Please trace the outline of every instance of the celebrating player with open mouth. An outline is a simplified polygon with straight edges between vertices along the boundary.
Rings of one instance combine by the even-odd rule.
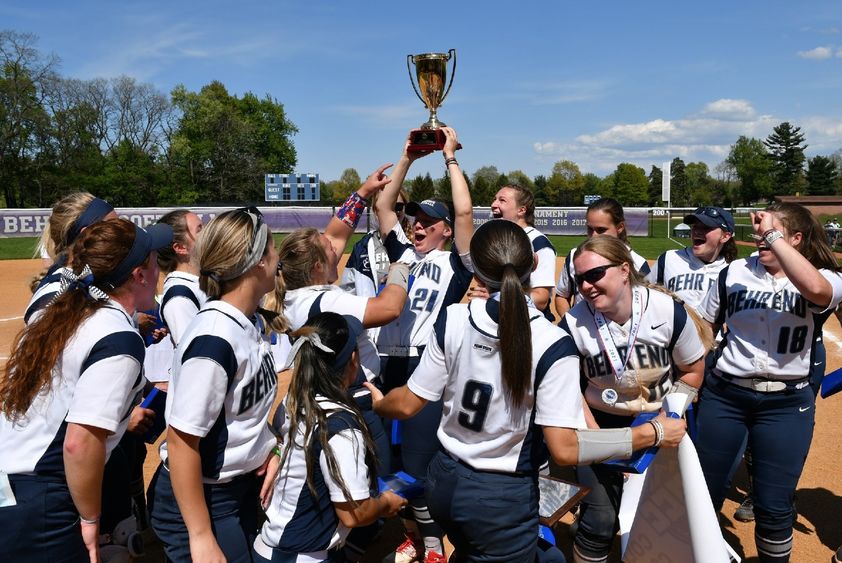
[[[815,395],[810,386],[810,372],[821,315],[834,309],[842,299],[842,276],[823,229],[809,211],[800,205],[781,203],[751,215],[759,254],[735,261],[721,272],[717,284],[711,287],[700,306],[700,314],[715,326],[728,324],[722,352],[708,378],[699,406],[697,451],[714,506],[719,511],[729,488],[737,456],[746,441],[752,450],[754,491],[755,539],[761,562],[787,562],[792,551],[793,496],[811,444],[815,413]]]

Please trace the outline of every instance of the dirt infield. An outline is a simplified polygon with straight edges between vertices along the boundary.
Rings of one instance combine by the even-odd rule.
[[[797,492],[798,521],[795,526],[795,546],[792,561],[809,563],[829,561],[833,553],[842,542],[842,441],[840,437],[840,422],[842,418],[842,394],[826,400],[819,399],[817,404],[816,427],[813,442]],[[0,278],[0,362],[6,359],[14,336],[24,324],[21,316],[30,296],[28,280],[42,268],[39,260],[10,260],[0,262],[3,274]],[[727,541],[748,561],[756,561],[752,523],[741,523],[731,518],[742,496],[746,482],[745,473],[741,470],[736,479],[736,484],[723,510],[722,521]],[[842,367],[842,328],[834,318],[830,318],[825,327],[828,372]],[[390,524],[384,537],[372,551],[371,561],[378,561],[390,546],[398,543],[397,527]],[[563,551],[570,557],[570,542],[567,530],[570,520],[568,515],[555,529]],[[146,468],[147,480],[157,464],[157,449],[150,448]],[[158,558],[145,558],[152,562]],[[7,456],[13,452],[1,452]]]

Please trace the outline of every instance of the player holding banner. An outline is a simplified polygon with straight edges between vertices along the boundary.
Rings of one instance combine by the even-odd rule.
[[[728,325],[721,354],[708,378],[699,406],[697,450],[714,507],[719,510],[729,489],[736,460],[747,438],[753,459],[755,536],[760,562],[787,562],[792,550],[793,498],[810,446],[814,427],[815,403],[810,374],[822,314],[833,310],[842,300],[842,282],[838,265],[819,222],[801,205],[781,203],[751,215],[759,255],[733,262],[720,273],[717,285],[710,288],[699,310],[713,326]]]
[[[627,427],[638,413],[659,411],[665,394],[675,392],[686,394],[692,401],[703,381],[705,346],[694,321],[682,304],[663,291],[647,285],[637,270],[627,245],[620,239],[608,236],[596,236],[585,241],[575,249],[575,283],[582,298],[565,316],[561,324],[571,335],[581,359],[582,378],[586,382],[585,399],[593,416],[589,424],[601,428]],[[578,466],[578,480],[592,489],[582,503],[574,547],[574,562],[606,562],[618,527],[618,514],[623,488],[623,472],[603,465]]]

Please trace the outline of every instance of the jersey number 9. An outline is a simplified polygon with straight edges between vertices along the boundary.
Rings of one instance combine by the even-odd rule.
[[[470,379],[465,386],[461,401],[461,405],[464,410],[460,411],[458,417],[458,421],[460,425],[470,430],[477,432],[481,431],[484,422],[487,415],[493,391],[493,387],[489,384]]]

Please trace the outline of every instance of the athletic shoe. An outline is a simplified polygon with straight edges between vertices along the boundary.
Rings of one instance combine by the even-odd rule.
[[[842,563],[842,546],[840,546],[837,550],[835,554],[832,559],[833,563]]]
[[[424,563],[447,563],[446,556],[438,553],[434,551],[428,551],[425,556]]]
[[[388,555],[383,559],[383,563],[412,563],[419,560],[419,555],[425,551],[422,543],[415,539],[414,535],[407,533],[405,536],[405,541],[396,548],[395,552]]]
[[[748,494],[734,513],[734,518],[741,522],[749,522],[754,521],[755,518],[754,513],[753,498]]]

